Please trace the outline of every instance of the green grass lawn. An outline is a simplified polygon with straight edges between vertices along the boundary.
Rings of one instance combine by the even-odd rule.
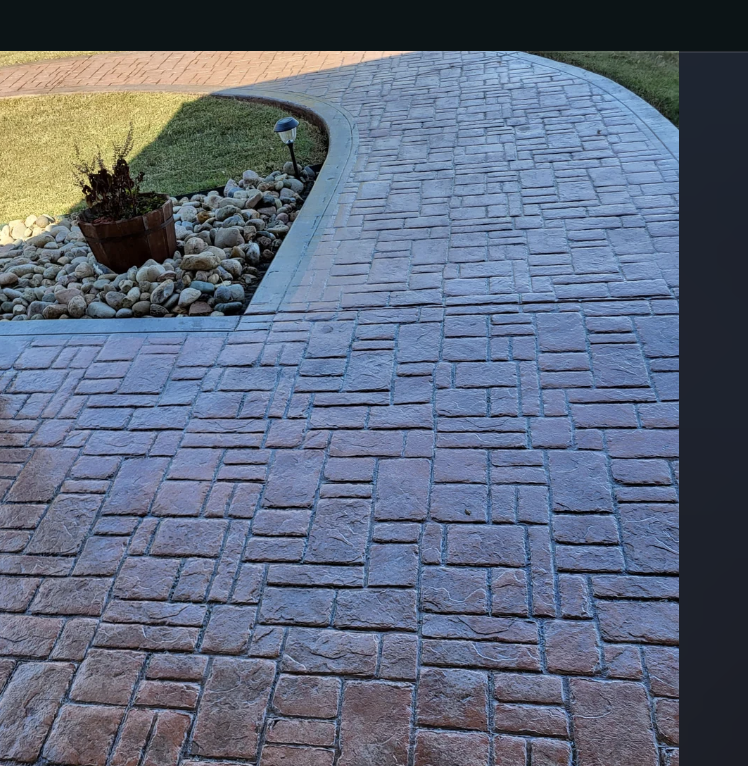
[[[0,67],[4,67],[29,63],[37,61],[61,58],[75,56],[89,56],[97,54],[114,52],[116,51],[0,51]]]
[[[132,122],[135,145],[130,157],[132,169],[146,173],[143,189],[175,194],[209,188],[221,188],[230,176],[238,180],[244,170],[251,168],[262,174],[280,168],[289,158],[288,150],[273,132],[275,122],[287,113],[275,107],[230,99],[181,94],[112,93],[104,94],[24,97],[0,99],[0,202],[0,223],[36,213],[58,215],[69,211],[83,200],[72,171],[76,143],[83,157],[90,160],[100,146],[105,160],[110,161],[112,142],[122,143]],[[323,162],[326,151],[324,136],[318,128],[302,120],[295,145],[297,160],[303,165]]]
[[[577,66],[602,75],[628,88],[653,106],[677,126],[679,122],[679,51],[527,51],[527,52]]]

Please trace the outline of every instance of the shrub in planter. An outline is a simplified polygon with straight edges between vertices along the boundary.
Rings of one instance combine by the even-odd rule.
[[[133,266],[140,266],[149,259],[161,263],[175,252],[177,245],[171,200],[167,195],[140,191],[143,172],[133,178],[126,157],[133,148],[132,127],[123,145],[114,147],[113,163],[111,169],[105,166],[100,150],[90,163],[80,158],[74,166],[87,207],[80,215],[79,226],[97,260],[116,273],[123,273]]]

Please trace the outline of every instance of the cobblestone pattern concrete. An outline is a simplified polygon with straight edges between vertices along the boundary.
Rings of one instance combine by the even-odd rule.
[[[500,52],[410,54],[138,54],[0,71],[2,91],[114,82],[237,84],[265,80],[332,100],[354,114],[360,133],[359,159],[302,284],[275,317],[249,318],[233,333],[45,336],[0,340],[0,763],[106,766],[198,766],[258,763],[269,766],[678,766],[677,400],[677,164],[628,111],[582,80]]]

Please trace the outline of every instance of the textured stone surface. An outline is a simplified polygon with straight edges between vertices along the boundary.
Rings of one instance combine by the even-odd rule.
[[[604,90],[579,72],[512,52],[233,52],[126,52],[0,70],[0,95],[100,86],[220,88],[252,84],[331,102],[356,123],[360,142],[317,231],[275,313],[245,314],[231,331],[199,323],[155,332],[138,318],[121,334],[90,318],[75,322],[86,333],[68,334],[61,323],[5,324],[17,334],[0,337],[0,684],[0,762],[132,766],[399,764],[413,766],[673,766],[677,764],[678,376],[677,161],[610,82]],[[338,155],[319,179],[329,185],[345,161]],[[333,129],[330,152],[348,152]]]
[[[425,668],[421,674],[417,695],[417,724],[441,728],[452,728],[484,731],[487,726],[487,698],[488,688],[486,674],[463,670],[450,670],[431,668]]]
[[[549,740],[535,739],[532,743],[532,762],[538,766],[569,766],[572,755],[570,744],[566,742],[555,740]]]
[[[416,607],[416,595],[414,590],[386,589],[367,589],[363,591],[344,591],[339,594],[334,624],[342,628],[366,628],[415,630],[417,622]]]
[[[60,631],[62,620],[48,617],[41,617],[22,615],[0,614],[0,656],[21,656],[43,658],[48,656]]]
[[[81,702],[106,703],[124,705],[128,704],[145,659],[145,655],[135,652],[92,649],[78,670],[70,693],[71,699]]]
[[[422,730],[417,733],[416,738],[415,761],[416,766],[488,766],[490,742],[489,737],[484,734],[470,733],[457,733]]]
[[[597,646],[597,635],[594,625],[591,621],[569,621],[547,622],[545,628],[547,662],[549,671],[557,673],[568,673],[588,675],[594,675],[600,666],[599,654]]]
[[[550,457],[550,478],[553,495],[553,505],[555,511],[612,511],[612,500],[604,455],[592,452],[551,452]]]
[[[102,613],[107,594],[111,585],[111,580],[106,578],[79,577],[75,578],[46,579],[41,585],[31,605],[31,611],[35,613],[52,614],[68,614],[97,616]]]
[[[679,701],[670,699],[658,699],[655,704],[655,713],[658,733],[664,742],[670,745],[679,745]]]
[[[674,647],[659,647],[653,646],[644,648],[645,661],[649,675],[652,692],[658,696],[679,697],[679,650]]]
[[[28,663],[18,667],[0,699],[0,751],[4,758],[27,762],[34,762],[39,755],[43,744],[74,670],[74,665],[65,663]]]
[[[431,470],[430,461],[419,459],[401,459],[397,460],[381,460],[376,487],[375,515],[378,520],[404,521],[409,520],[420,521],[425,518],[427,511],[428,485]]]
[[[369,676],[373,675],[376,667],[378,644],[377,638],[371,634],[297,628],[290,631],[286,644],[282,666],[284,670],[309,673],[330,673]]]
[[[406,766],[408,758],[407,736],[411,712],[412,686],[377,682],[350,682],[345,688],[342,707],[341,728],[341,752],[339,762],[340,766],[368,766],[373,763],[390,763],[394,766]]]
[[[660,644],[678,644],[678,604],[671,602],[601,602],[599,606],[601,631],[606,640]]]
[[[83,706],[66,704],[62,707],[44,747],[43,755],[54,763],[68,764],[72,766],[104,766],[110,749],[123,715],[123,708],[98,706]]]
[[[574,679],[570,681],[572,717],[575,729],[575,738],[580,766],[601,766],[605,764],[616,763],[622,766],[656,766],[658,759],[654,737],[649,724],[649,710],[645,691],[642,685],[621,681],[609,682]]]
[[[333,718],[337,717],[340,688],[340,683],[337,679],[325,677],[282,675],[279,680],[273,696],[273,708],[282,715],[291,716],[304,716],[316,718]]]
[[[256,756],[260,730],[269,696],[274,669],[274,664],[266,660],[217,658],[213,664],[198,711],[193,738],[193,749],[195,754],[216,758],[240,758],[251,759]]]

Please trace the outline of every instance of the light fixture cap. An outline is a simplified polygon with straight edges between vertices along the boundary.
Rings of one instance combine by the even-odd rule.
[[[296,134],[296,129],[299,125],[298,120],[291,116],[287,116],[278,120],[274,128],[274,130],[285,144],[291,143],[295,140]]]

